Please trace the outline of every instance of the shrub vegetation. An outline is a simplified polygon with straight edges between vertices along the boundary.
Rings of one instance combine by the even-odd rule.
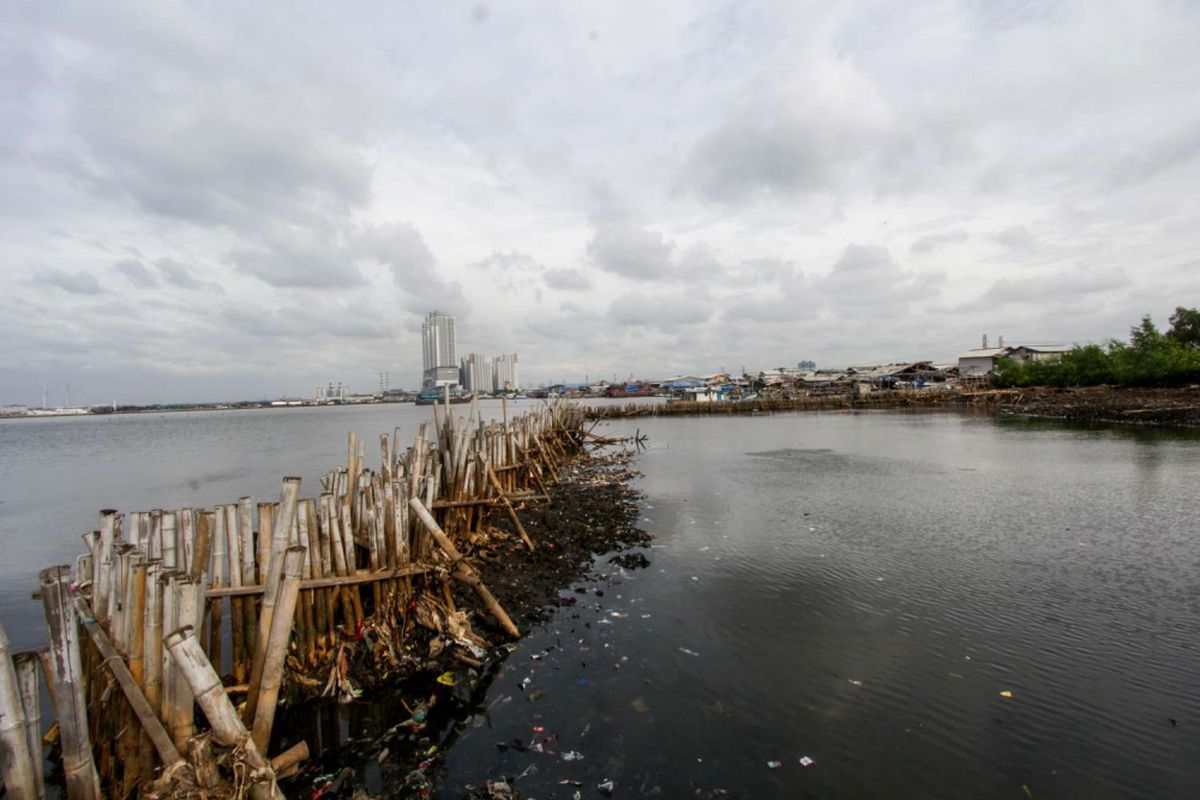
[[[1091,345],[1076,347],[1053,360],[1019,362],[1012,359],[1001,359],[993,376],[993,384],[1000,387],[1116,385],[1131,386],[1176,386],[1200,382],[1200,310],[1178,307],[1170,318],[1171,326],[1165,333],[1159,331],[1148,315],[1131,329],[1128,343],[1110,340],[1103,345]]]

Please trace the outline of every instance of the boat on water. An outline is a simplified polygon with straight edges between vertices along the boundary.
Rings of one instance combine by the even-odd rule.
[[[439,403],[445,402],[445,396],[444,391],[436,390],[421,391],[414,401],[414,405],[433,405]],[[473,399],[474,395],[470,393],[450,393],[449,400],[449,404],[458,404],[469,403]]]

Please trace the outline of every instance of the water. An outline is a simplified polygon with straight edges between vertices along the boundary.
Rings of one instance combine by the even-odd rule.
[[[602,779],[616,780],[620,796],[707,797],[717,788],[737,797],[1200,797],[1199,593],[1195,514],[1200,508],[1200,440],[1193,434],[1066,427],[955,416],[874,414],[638,420],[652,447],[640,460],[646,497],[643,525],[657,536],[651,567],[581,598],[581,606],[522,643],[489,692],[490,713],[469,721],[448,757],[448,777],[440,797],[456,797],[499,771],[518,776],[526,797],[571,797],[563,779],[580,780],[588,797]],[[497,750],[496,742],[537,737],[535,725],[556,736],[555,755]],[[563,761],[565,751],[582,753],[582,761]]]
[[[454,797],[502,772],[517,776],[524,797],[570,798],[579,780],[583,797],[596,797],[599,780],[614,779],[617,797],[707,797],[718,788],[735,797],[1200,797],[1199,542],[1194,534],[1200,501],[1200,437],[1194,433],[1070,427],[944,414],[861,413],[630,420],[608,430],[649,433],[651,448],[637,461],[646,498],[642,525],[656,535],[650,568],[579,585],[578,604],[523,640],[487,692],[488,712],[467,720],[448,753],[440,797]],[[18,648],[42,641],[28,594],[37,567],[73,558],[99,507],[135,508],[225,502],[247,493],[274,498],[283,474],[301,474],[307,485],[343,457],[348,429],[369,438],[399,423],[407,441],[429,409],[377,406],[0,423],[0,614]],[[496,743],[555,735],[540,753],[497,749]]]

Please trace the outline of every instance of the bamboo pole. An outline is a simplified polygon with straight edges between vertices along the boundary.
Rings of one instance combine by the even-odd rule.
[[[306,547],[292,547],[286,550],[275,614],[268,640],[267,655],[263,670],[257,705],[253,713],[252,738],[260,752],[267,753],[293,625]]]
[[[303,580],[310,581],[319,574],[319,546],[316,528],[316,520],[311,514],[311,503],[305,499],[297,507],[297,525],[299,529],[299,543],[305,550],[302,572]],[[320,628],[316,593],[312,591],[302,591],[298,603],[297,622],[302,622],[303,636],[303,646],[298,649],[299,657],[307,663],[315,664],[317,644]]]
[[[21,698],[21,693],[8,639],[4,628],[0,624],[0,745],[3,749],[3,774],[8,797],[14,800],[35,800],[40,797],[39,782],[35,773],[33,757],[30,745],[28,725]],[[42,752],[39,746],[35,752]]]
[[[57,709],[63,765],[69,800],[100,800],[100,787],[88,736],[87,711],[85,703],[80,644],[74,611],[69,599],[69,574],[67,566],[57,566],[40,571],[41,591],[50,634],[50,648],[55,669],[55,681],[57,689]]]
[[[108,614],[109,598],[111,590],[111,562],[115,533],[115,522],[118,511],[111,509],[105,509],[100,512],[100,523],[98,553],[98,559],[94,565],[96,577],[93,595],[100,615],[98,619],[105,624],[108,620]]]
[[[91,610],[84,598],[78,596],[73,603],[83,622],[83,626],[102,657],[106,666],[118,683],[141,726],[148,736],[164,766],[170,766],[182,759],[177,748],[129,670],[98,623],[91,618]],[[134,765],[127,765],[128,770]]]
[[[278,777],[288,777],[296,772],[299,764],[308,758],[310,754],[308,743],[303,740],[271,759],[270,764]]]
[[[417,498],[411,498],[410,506],[435,540],[451,560],[454,577],[472,587],[484,602],[488,609],[505,630],[516,639],[520,636],[518,629],[472,568],[465,561],[426,508]]]
[[[227,505],[225,509],[225,522],[226,544],[228,552],[229,586],[233,588],[242,586],[241,537],[239,531],[239,522],[238,505]],[[244,617],[242,606],[244,600],[240,597],[234,597],[230,603],[231,655],[231,666],[236,682],[240,683],[245,680],[243,623]]]
[[[534,545],[519,518],[516,511],[500,483],[498,478],[491,465],[484,462],[480,456],[479,462],[486,472],[487,477],[493,488],[497,493],[523,542],[530,551],[534,551]]]
[[[256,583],[254,536],[252,514],[254,506],[250,497],[241,497],[238,503],[239,529],[242,562],[240,567],[242,585],[252,585]],[[241,607],[242,615],[241,623],[243,648],[240,683],[246,681],[254,649],[257,613],[254,598],[244,600]]]
[[[191,626],[186,626],[167,635],[166,646],[187,680],[197,701],[209,722],[214,738],[223,745],[240,749],[252,771],[249,777],[252,782],[250,791],[253,800],[285,800],[275,781],[274,773],[264,754],[258,750],[228,697],[219,676],[208,661],[193,634]]]
[[[173,511],[166,511],[163,516],[161,524],[161,556],[164,569],[178,569],[178,547],[177,514]]]
[[[153,559],[147,564],[146,579],[146,594],[143,621],[144,642],[143,649],[143,685],[147,703],[156,713],[161,709],[163,665],[163,598],[161,578],[163,563]],[[148,781],[153,776],[153,761],[145,750],[141,760],[141,772],[143,779]]]
[[[32,652],[26,652],[13,655],[13,660],[24,719],[25,734],[35,781],[36,795],[39,799],[44,797],[44,762],[41,729],[42,725],[39,668],[39,654]],[[4,632],[0,626],[0,636]]]
[[[178,669],[173,671],[173,683],[170,713],[166,720],[170,727],[173,740],[177,749],[186,749],[187,741],[194,733],[194,700],[187,677]],[[174,582],[176,616],[180,623],[195,626],[198,613],[197,593],[193,589],[197,584],[194,578],[186,574]],[[201,549],[197,546],[194,561],[198,562]]]
[[[283,562],[296,512],[301,479],[297,477],[285,477],[281,491],[280,510],[279,518],[273,528],[269,565],[264,583],[265,589],[256,632],[254,657],[249,682],[249,690],[244,711],[244,720],[248,722],[253,720],[258,698],[267,652],[267,642],[272,626],[279,584],[284,566]]]
[[[160,585],[159,590],[161,606],[161,616],[156,628],[160,643],[164,632],[179,627],[180,622],[177,611],[177,595],[176,584],[182,574],[178,571],[163,571],[160,575]],[[176,687],[174,659],[161,643],[158,649],[160,654],[159,697],[159,712],[162,719],[169,724],[173,718],[173,701]]]
[[[304,500],[302,508],[307,538],[306,569],[309,579],[324,577],[319,527],[314,500]],[[306,613],[313,628],[313,634],[309,644],[308,658],[310,663],[315,664],[317,647],[324,648],[324,639],[327,620],[326,611],[326,593],[321,591],[308,591]]]
[[[227,517],[224,506],[217,506],[213,521],[212,543],[211,586],[226,586],[227,551],[228,541],[226,526]],[[216,598],[210,601],[206,600],[203,604],[207,606],[210,617],[209,638],[209,656],[219,674],[223,667],[223,619],[224,599]]]

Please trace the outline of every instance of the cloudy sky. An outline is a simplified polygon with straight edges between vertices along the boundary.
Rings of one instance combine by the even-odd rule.
[[[32,403],[70,383],[79,402],[201,400],[305,395],[330,379],[370,390],[382,369],[406,387],[420,380],[420,315],[436,307],[458,315],[459,351],[519,352],[526,383],[764,368],[810,359],[825,367],[917,358],[949,360],[988,333],[1015,342],[1079,342],[1121,336],[1145,312],[1163,324],[1174,306],[1200,303],[1200,5],[1189,2],[896,2],[570,3],[67,3],[13,0],[0,5],[0,402]]]

